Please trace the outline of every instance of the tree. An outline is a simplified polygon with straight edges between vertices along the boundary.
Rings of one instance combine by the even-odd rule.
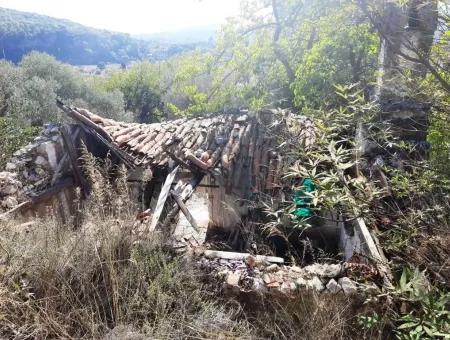
[[[217,106],[238,99],[240,105],[256,109],[268,105],[286,107],[320,106],[334,95],[334,84],[360,82],[363,87],[368,87],[375,78],[378,38],[371,30],[368,20],[353,2],[332,0],[321,1],[315,0],[306,2],[298,0],[282,1],[247,0],[243,2],[241,15],[227,24],[220,33],[210,66],[212,77],[212,87],[206,98],[217,102]]]
[[[0,117],[8,115],[14,110],[14,97],[18,94],[18,89],[23,80],[22,73],[20,69],[15,67],[12,63],[2,60],[0,62]]]
[[[163,104],[161,99],[158,70],[156,66],[147,61],[137,63],[127,70],[119,70],[110,75],[102,86],[108,91],[118,90],[123,93],[125,105],[125,109],[136,113],[137,120],[142,123],[151,123],[157,121],[161,113]]]

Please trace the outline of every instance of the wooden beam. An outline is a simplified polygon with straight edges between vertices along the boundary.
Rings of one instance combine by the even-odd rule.
[[[356,228],[360,235],[362,239],[362,243],[368,252],[367,256],[373,260],[374,260],[377,267],[381,275],[386,286],[391,286],[392,274],[388,266],[387,260],[383,253],[382,249],[378,248],[376,244],[378,241],[370,232],[365,223],[364,219],[359,216],[356,220]]]
[[[196,188],[200,183],[205,175],[203,172],[197,172],[199,173],[194,173],[190,183],[183,187],[183,189],[180,195],[180,198],[184,204],[190,197],[191,197]],[[174,219],[178,214],[180,210],[180,206],[175,203],[172,208],[169,212],[164,220],[161,224],[161,229],[166,229],[172,223]]]
[[[175,201],[178,205],[181,210],[193,228],[194,228],[198,233],[200,229],[194,218],[183,201],[181,199],[179,195],[172,190],[170,192]]]
[[[76,185],[80,186],[82,193],[83,198],[86,198],[88,194],[88,184],[82,173],[78,164],[77,150],[76,150],[67,127],[65,124],[61,128],[61,132],[64,142],[66,146],[68,155],[71,162],[73,172]]]
[[[241,260],[245,261],[249,257],[254,257],[257,263],[265,262],[276,263],[280,264],[284,263],[284,259],[280,257],[269,256],[259,255],[254,255],[247,253],[228,252],[224,251],[209,250],[205,250],[203,254],[206,258],[215,259],[215,258],[231,260]]]
[[[84,124],[93,129],[102,135],[102,137],[103,137],[109,141],[112,141],[111,137],[108,132],[98,125],[89,119],[72,108],[67,106],[61,102],[62,101],[57,100],[57,106],[62,110],[67,113],[70,117]]]
[[[116,155],[119,159],[123,161],[127,167],[131,168],[135,168],[135,159],[120,150],[121,149],[112,143],[112,139],[109,133],[100,126],[95,123],[75,110],[65,105],[60,101],[58,99],[57,103],[58,107],[65,112],[71,117],[76,120],[80,122],[85,132],[89,133],[95,137],[101,142]]]
[[[170,191],[171,186],[180,167],[178,164],[167,177],[165,182],[161,190],[155,210],[154,215],[153,213],[151,223],[148,229],[150,232],[154,231],[159,221],[161,215],[168,196]]]

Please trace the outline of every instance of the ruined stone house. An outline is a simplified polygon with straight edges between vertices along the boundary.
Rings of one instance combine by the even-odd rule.
[[[42,134],[31,144],[18,151],[6,167],[8,171],[0,174],[0,198],[3,210],[8,210],[0,217],[14,212],[30,218],[48,213],[56,214],[64,221],[70,221],[74,214],[75,188],[79,188],[86,198],[89,194],[89,187],[81,169],[80,155],[82,144],[95,156],[104,159],[109,157],[113,163],[126,165],[129,185],[137,194],[145,211],[137,211],[142,228],[147,232],[161,230],[169,234],[170,245],[178,250],[193,251],[202,250],[201,266],[217,273],[225,273],[225,279],[229,286],[242,289],[271,289],[291,291],[297,287],[305,287],[320,290],[341,291],[345,288],[356,292],[356,286],[347,275],[348,265],[342,264],[360,254],[371,261],[361,265],[385,270],[385,258],[362,219],[357,220],[351,231],[337,218],[331,222],[314,226],[309,234],[328,238],[343,255],[341,264],[316,264],[303,268],[282,265],[284,258],[244,253],[222,252],[202,246],[211,234],[226,233],[238,238],[240,225],[252,222],[252,213],[258,206],[257,195],[282,198],[284,194],[282,171],[287,152],[277,137],[285,131],[299,147],[307,148],[315,143],[315,128],[312,120],[286,112],[263,111],[256,113],[222,114],[188,117],[151,124],[125,123],[101,117],[86,110],[59,104],[73,121],[72,124],[48,125]]]

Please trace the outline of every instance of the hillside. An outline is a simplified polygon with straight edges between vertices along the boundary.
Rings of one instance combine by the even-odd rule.
[[[37,14],[13,10],[0,7],[0,49],[1,57],[14,62],[20,61],[23,56],[33,50],[47,53],[55,56],[58,60],[75,65],[89,65],[103,63],[126,63],[130,61],[145,58],[156,60],[164,59],[178,53],[192,49],[196,45],[173,45],[150,41],[146,41],[132,37],[128,34],[90,28],[64,19],[59,19]]]

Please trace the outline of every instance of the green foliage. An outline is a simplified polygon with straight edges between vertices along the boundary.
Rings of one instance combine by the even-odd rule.
[[[19,64],[23,73],[25,79],[39,78],[45,81],[51,82],[55,82],[57,85],[55,92],[58,97],[66,100],[78,98],[81,96],[82,86],[81,78],[80,74],[77,74],[74,68],[66,64],[64,64],[58,61],[53,57],[45,53],[33,52],[24,57]]]
[[[430,286],[424,273],[416,269],[412,271],[407,268],[404,268],[395,293],[404,298],[409,304],[410,311],[402,313],[398,313],[396,320],[397,326],[395,332],[398,339],[409,339],[413,340],[426,339],[450,339],[450,314],[449,310],[450,304],[450,293],[438,291]]]
[[[108,91],[120,91],[123,95],[125,107],[126,111],[133,111],[136,115],[136,120],[142,123],[150,123],[158,120],[162,107],[159,80],[159,71],[157,66],[145,61],[136,64],[128,70],[122,70],[114,72],[99,85]]]
[[[359,326],[360,327],[367,330],[371,330],[376,328],[380,322],[381,320],[381,316],[376,312],[375,312],[370,315],[366,316],[367,315],[362,315],[357,318],[357,322]]]
[[[18,149],[32,141],[34,137],[36,137],[40,131],[40,129],[36,127],[25,127],[20,125],[18,121],[11,117],[0,117],[0,141],[1,139],[0,148],[0,169],[4,168],[7,162]]]
[[[315,33],[318,37],[314,45],[306,51],[297,68],[295,81],[292,85],[295,97],[295,104],[300,107],[307,106],[318,107],[333,100],[334,94],[334,84],[360,83],[363,88],[374,80],[379,40],[377,36],[371,29],[369,24],[361,19],[357,6],[351,3],[343,2],[343,5],[317,19]]]
[[[314,182],[315,190],[307,194],[311,199],[311,206],[318,212],[326,210],[338,211],[349,219],[370,213],[371,204],[379,198],[383,192],[375,187],[369,180],[352,176],[348,171],[356,166],[355,156],[355,147],[353,141],[356,134],[357,118],[370,120],[371,115],[376,112],[376,107],[370,103],[365,103],[360,90],[349,86],[337,88],[338,95],[343,101],[343,105],[338,108],[327,111],[315,111],[315,122],[317,129],[316,143],[307,149],[300,148],[295,154],[297,160],[286,175],[293,178],[309,178]],[[371,138],[376,138],[374,133]]]
[[[61,120],[56,105],[57,98],[69,104],[78,104],[94,111],[98,111],[105,116],[120,119],[124,114],[124,96],[120,91],[114,89],[110,91],[96,87],[72,67],[58,61],[53,57],[43,53],[34,52],[24,57],[18,67],[5,61],[0,62],[0,116],[9,116],[21,120],[23,124],[40,125],[45,122]]]

